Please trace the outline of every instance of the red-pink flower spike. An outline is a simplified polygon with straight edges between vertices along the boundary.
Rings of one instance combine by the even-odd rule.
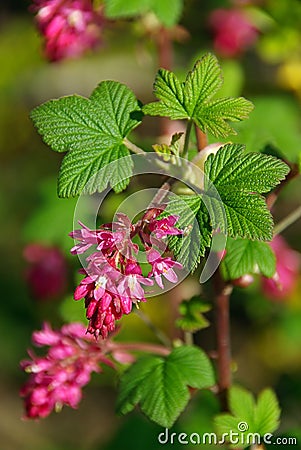
[[[209,22],[214,34],[213,40],[215,52],[223,56],[229,58],[238,56],[253,45],[256,41],[258,36],[258,30],[248,17],[247,13],[240,9],[224,9],[220,8],[213,11],[210,16]]]
[[[82,389],[90,380],[91,372],[101,372],[100,362],[113,367],[113,363],[104,355],[101,349],[90,336],[85,334],[85,327],[79,323],[72,323],[64,326],[59,330],[55,331],[46,323],[41,331],[34,332],[32,337],[33,343],[36,347],[49,346],[48,353],[43,357],[37,356],[29,350],[30,359],[21,362],[22,369],[30,374],[29,380],[23,387],[20,393],[25,401],[26,418],[42,418],[47,416],[54,410],[59,411],[65,404],[76,409],[82,397]]]
[[[78,57],[88,50],[94,48],[100,43],[101,37],[101,28],[103,24],[103,17],[100,10],[93,10],[92,0],[34,0],[31,10],[36,13],[36,22],[39,30],[45,41],[45,55],[51,61],[57,61],[68,58],[73,58]]]
[[[134,225],[125,214],[117,213],[117,221],[104,225],[97,230],[91,230],[81,223],[82,229],[71,232],[70,236],[80,242],[71,249],[72,254],[82,254],[93,245],[97,245],[97,251],[93,253],[87,258],[88,265],[85,270],[81,270],[86,276],[75,289],[74,300],[85,298],[86,316],[89,321],[87,332],[93,334],[97,339],[100,335],[104,340],[115,328],[115,322],[120,319],[123,315],[131,312],[133,303],[146,302],[144,287],[153,285],[152,276],[159,286],[163,289],[162,275],[171,282],[175,283],[178,279],[173,268],[182,268],[181,264],[173,260],[170,256],[163,258],[158,250],[166,251],[166,244],[163,240],[166,236],[179,234],[183,232],[175,227],[178,216],[169,216],[163,219],[156,219],[162,210],[154,208],[146,212],[141,221]],[[135,235],[139,236],[147,254],[148,262],[153,266],[147,277],[142,275],[142,268],[135,258],[139,247],[131,240]]]
[[[290,296],[295,288],[300,267],[301,261],[301,255],[289,247],[284,238],[279,235],[275,236],[270,245],[274,252],[276,257],[276,274],[271,278],[262,277],[262,286],[264,294],[269,298],[279,300],[284,299]]]

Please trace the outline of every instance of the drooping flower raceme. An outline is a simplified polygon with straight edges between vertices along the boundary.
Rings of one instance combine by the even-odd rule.
[[[80,57],[86,50],[91,49],[99,44],[101,36],[101,27],[103,23],[103,18],[101,12],[94,9],[91,0],[34,0],[31,10],[36,13],[36,20],[38,28],[45,41],[45,53],[47,58],[52,61],[56,61],[68,58]]]
[[[174,226],[179,217],[172,216],[162,219],[157,219],[162,210],[153,208],[147,212],[137,224],[133,224],[125,214],[116,214],[117,220],[111,223],[102,226],[96,230],[91,230],[81,223],[81,229],[71,232],[70,236],[80,242],[71,249],[72,254],[82,254],[92,246],[96,244],[96,251],[86,258],[88,264],[86,268],[79,271],[86,275],[76,289],[74,295],[75,300],[85,298],[86,316],[89,321],[87,332],[93,334],[96,338],[100,335],[104,339],[115,329],[115,322],[120,319],[123,315],[131,312],[133,304],[146,301],[144,287],[153,285],[154,281],[163,289],[162,275],[171,282],[175,283],[178,279],[174,269],[182,268],[181,264],[175,261],[169,256],[161,256],[167,248],[164,238],[169,235],[175,235],[183,233]],[[153,267],[145,277],[141,265],[137,260],[138,246],[132,239],[137,235],[140,239],[141,243],[147,255],[148,263]]]
[[[105,356],[100,346],[96,344],[94,339],[85,333],[85,327],[79,323],[72,323],[64,326],[58,331],[53,330],[48,324],[44,324],[43,329],[33,333],[32,339],[35,346],[39,347],[46,346],[50,347],[45,357],[37,356],[29,350],[30,359],[21,362],[21,368],[31,376],[20,392],[25,401],[26,418],[43,418],[47,416],[54,410],[59,411],[64,404],[76,409],[82,397],[82,387],[88,383],[92,372],[101,372],[100,362],[113,367],[112,361]]]

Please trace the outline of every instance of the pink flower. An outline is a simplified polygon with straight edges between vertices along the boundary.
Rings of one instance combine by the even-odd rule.
[[[45,49],[46,57],[52,61],[56,61],[67,58],[72,58],[81,56],[87,50],[96,47],[100,41],[101,27],[103,23],[103,18],[100,12],[93,9],[92,0],[34,0],[31,8],[33,12],[36,12],[36,20],[39,30],[44,37],[45,41]]]
[[[178,235],[183,233],[182,231],[178,229],[174,226],[177,221],[178,221],[179,217],[180,216],[171,215],[167,217],[162,219],[156,220],[155,219],[151,220],[148,226],[149,226],[149,230],[154,233],[156,237],[161,239],[166,236],[171,235]]]
[[[28,263],[25,273],[26,280],[33,297],[38,300],[46,300],[61,296],[66,292],[68,275],[66,260],[59,248],[46,246],[42,244],[33,243],[27,245],[24,249],[23,254],[25,259]]]
[[[133,303],[145,302],[145,286],[153,286],[153,280],[142,275],[142,269],[136,258],[139,246],[131,240],[136,234],[147,252],[151,254],[152,245],[151,232],[155,235],[155,246],[166,248],[166,244],[161,240],[164,236],[181,234],[183,232],[174,227],[178,217],[172,216],[159,220],[155,218],[163,211],[157,208],[152,208],[146,212],[142,219],[134,226],[125,214],[118,213],[116,221],[103,225],[97,230],[93,231],[81,224],[83,230],[77,230],[69,234],[74,238],[78,240],[79,244],[72,248],[72,253],[81,253],[90,248],[93,244],[97,245],[97,250],[86,258],[87,266],[85,270],[81,270],[86,276],[75,289],[74,300],[85,298],[86,316],[89,321],[87,332],[93,334],[97,339],[100,335],[104,339],[115,330],[115,322],[120,319],[123,315],[131,312]],[[153,268],[151,273],[155,278],[159,286],[163,288],[163,284],[161,280],[161,275],[172,282],[177,282],[177,276],[172,267],[183,267],[169,257],[161,258],[159,253],[155,249],[151,261]]]
[[[178,280],[177,274],[174,271],[172,267],[182,269],[182,265],[180,263],[173,260],[169,257],[162,258],[159,252],[153,249],[149,251],[148,256],[148,262],[152,265],[152,269],[148,276],[154,276],[155,279],[158,285],[163,289],[164,287],[161,276],[163,275],[167,280],[175,284]]]
[[[22,388],[20,394],[24,398],[26,411],[25,418],[39,418],[48,416],[54,410],[59,411],[64,404],[76,409],[82,397],[82,387],[88,383],[92,372],[100,372],[101,368],[99,364],[103,363],[113,367],[113,363],[105,356],[102,349],[98,346],[86,335],[84,326],[78,322],[63,326],[61,330],[53,331],[49,324],[44,324],[43,329],[33,333],[33,343],[38,346],[49,346],[48,351],[44,357],[36,357],[33,352],[29,352],[30,359],[21,362],[21,369],[30,374],[29,379]]]
[[[295,287],[300,266],[300,255],[289,247],[283,237],[276,235],[270,244],[270,245],[274,252],[276,257],[276,274],[271,278],[262,277],[262,286],[264,294],[271,299],[283,299],[291,295]]]
[[[210,16],[209,23],[214,33],[214,48],[216,52],[225,57],[234,57],[239,55],[254,44],[258,35],[258,31],[244,12],[239,9],[215,9]]]

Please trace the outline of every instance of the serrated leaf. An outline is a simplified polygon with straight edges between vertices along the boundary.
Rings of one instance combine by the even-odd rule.
[[[210,100],[223,84],[222,72],[217,59],[214,55],[209,53],[205,55],[202,59],[197,61],[192,69],[188,74],[185,83],[184,91],[185,97],[184,101],[186,109],[190,116],[193,117],[196,109],[206,101]]]
[[[284,180],[290,169],[283,161],[272,156],[259,153],[243,153],[245,146],[238,144],[226,144],[217,151],[216,155],[209,155],[205,164],[205,170],[206,174],[217,189],[220,187],[229,187],[230,184],[233,188],[249,192],[264,193],[268,192]]]
[[[270,246],[266,243],[258,241],[252,241],[245,239],[235,239],[228,238],[227,245],[227,251],[222,263],[226,279],[235,279],[247,274],[252,274],[260,272],[263,276],[270,277],[274,275],[276,268],[276,258]]]
[[[205,353],[197,347],[184,345],[175,349],[168,357],[169,361],[173,363],[180,371],[182,380],[190,387],[201,389],[210,387],[215,384],[215,378],[211,362]]]
[[[253,394],[247,390],[239,386],[233,385],[229,392],[229,407],[233,415],[237,416],[239,418],[243,418],[248,424],[249,428],[252,428],[251,424],[252,424],[254,418],[255,400]]]
[[[280,410],[278,402],[276,397],[274,393],[271,389],[265,389],[259,394],[257,404],[255,408],[254,415],[254,420],[256,428],[261,435],[275,431],[279,427]]]
[[[105,8],[105,14],[107,18],[115,19],[119,18],[136,16],[144,13],[148,10],[152,0],[104,0]]]
[[[142,411],[152,420],[162,426],[167,428],[171,427],[179,415],[185,407],[190,397],[188,386],[199,387],[208,387],[214,384],[213,371],[209,360],[203,352],[195,347],[184,346],[174,350],[166,357],[149,356],[141,358],[134,363],[121,377],[120,390],[117,402],[117,411],[122,414],[125,414],[132,410],[136,404],[139,404]]]
[[[280,160],[270,156],[257,153],[242,154],[244,146],[237,144],[227,144],[220,148],[215,155],[209,155],[205,163],[205,187],[206,205],[209,211],[213,228],[219,227],[221,231],[233,237],[241,237],[260,240],[271,240],[273,223],[272,217],[266,206],[265,199],[258,194],[268,192],[284,179],[289,170],[288,166]]]
[[[223,233],[227,233],[232,237],[242,237],[255,240],[271,240],[272,236],[273,222],[272,217],[266,206],[264,198],[255,194],[249,194],[244,192],[240,192],[231,188],[228,188],[220,191],[220,197],[207,197],[206,203],[210,216],[213,229],[219,228]]]
[[[216,136],[226,136],[231,133],[236,133],[226,121],[238,121],[247,118],[253,107],[252,103],[242,97],[238,98],[226,98],[215,100],[211,100],[213,96],[221,86],[222,82],[222,76],[221,69],[215,56],[207,54],[197,62],[192,70],[188,74],[184,83],[181,83],[173,73],[164,69],[160,69],[156,77],[154,85],[154,93],[160,102],[154,102],[144,106],[143,109],[144,113],[151,115],[167,116],[173,119],[186,119],[194,121],[204,133],[209,132]]]
[[[232,386],[229,390],[228,395],[230,414],[219,414],[213,419],[219,435],[225,434],[226,432],[232,448],[238,446],[244,448],[250,445],[252,442],[248,442],[247,437],[256,435],[263,436],[276,430],[279,424],[280,409],[275,395],[271,389],[266,389],[260,393],[256,404],[252,394],[247,390],[237,386]],[[238,440],[235,444],[229,438],[231,432],[236,434]]]
[[[61,152],[68,151],[63,161],[59,177],[58,188],[59,197],[79,195],[86,188],[86,183],[90,181],[90,186],[86,189],[90,193],[105,189],[108,183],[118,192],[126,187],[129,178],[132,172],[132,165],[127,161],[118,168],[113,165],[110,170],[105,170],[105,166],[118,159],[129,155],[128,149],[123,145],[123,141],[127,134],[141,122],[141,111],[133,92],[123,84],[113,81],[103,81],[93,92],[89,99],[75,95],[47,102],[34,109],[31,114],[32,120],[45,141],[53,150]]]
[[[186,268],[190,271],[194,271],[201,258],[205,253],[207,247],[210,247],[212,234],[208,215],[200,196],[194,195],[184,195],[169,199],[167,207],[162,216],[171,215],[180,215],[176,226],[180,229],[184,230],[184,234],[179,236],[171,236],[169,239],[169,246],[178,261]]]
[[[208,312],[211,308],[209,304],[205,303],[196,295],[189,300],[182,301],[179,307],[179,311],[182,316],[176,320],[176,326],[177,326],[185,331],[194,332],[209,326],[209,321],[204,317],[203,313]]]
[[[161,100],[160,102],[149,103],[143,107],[143,112],[150,115],[168,116],[172,119],[183,119],[187,118],[187,112],[184,106],[184,85],[178,79],[173,72],[171,72],[165,69],[159,69],[154,82],[154,93],[157,98]]]

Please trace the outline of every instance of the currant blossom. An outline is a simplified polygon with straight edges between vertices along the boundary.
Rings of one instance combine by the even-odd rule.
[[[100,362],[113,367],[112,361],[107,358],[100,347],[96,345],[93,339],[85,334],[85,327],[79,323],[68,324],[56,331],[51,328],[49,324],[45,323],[42,330],[34,332],[32,338],[33,344],[38,347],[45,346],[49,347],[48,351],[44,357],[36,356],[32,351],[28,351],[30,359],[21,361],[21,369],[30,374],[29,379],[21,389],[20,394],[25,399],[25,418],[42,418],[47,416],[54,410],[59,411],[65,404],[76,409],[82,397],[82,389],[90,380],[91,372],[101,372]]]
[[[216,52],[225,57],[234,57],[238,56],[255,43],[258,36],[258,30],[251,21],[246,12],[240,9],[224,9],[220,8],[213,11],[209,19],[209,24],[214,32],[214,47]]]
[[[176,282],[178,278],[172,267],[181,269],[182,265],[174,261],[169,257],[161,257],[157,250],[152,253],[152,242],[155,238],[157,249],[162,247],[162,238],[168,235],[177,235],[183,232],[175,227],[178,216],[170,216],[163,219],[155,220],[162,211],[155,207],[146,212],[142,219],[134,226],[125,214],[118,213],[114,222],[102,225],[98,230],[93,231],[81,224],[82,229],[74,231],[69,235],[80,242],[71,249],[71,253],[82,253],[93,245],[96,245],[96,251],[86,258],[87,267],[80,271],[85,277],[76,288],[74,294],[74,300],[85,298],[86,316],[89,321],[87,332],[98,338],[100,336],[104,339],[115,330],[116,322],[125,314],[129,314],[133,306],[146,301],[145,287],[153,285],[152,275],[160,287],[164,287],[161,279],[161,275],[172,282]],[[148,255],[148,260],[152,265],[152,270],[148,276],[143,276],[141,267],[136,258],[138,247],[131,239],[137,234]],[[164,250],[167,244],[163,244]],[[150,239],[154,235],[154,239]]]
[[[163,289],[164,287],[162,280],[162,275],[169,281],[173,283],[177,283],[178,279],[177,275],[173,269],[174,268],[182,269],[182,265],[180,263],[173,260],[169,257],[161,257],[160,253],[152,248],[147,255],[148,261],[152,266],[152,269],[148,276],[150,277],[154,276],[155,279],[158,285]]]
[[[101,35],[101,28],[103,24],[103,18],[101,12],[94,10],[91,0],[33,0],[33,4],[31,10],[36,13],[36,22],[39,30],[45,41],[45,53],[47,58],[52,61],[56,61],[68,58],[80,57],[86,50],[93,49],[99,44]]]
[[[300,267],[301,259],[300,254],[290,248],[283,237],[276,235],[270,244],[270,245],[274,252],[276,257],[276,274],[271,278],[262,277],[262,286],[264,294],[269,298],[274,299],[278,299],[280,300],[286,298],[291,295],[296,285],[298,274]]]

